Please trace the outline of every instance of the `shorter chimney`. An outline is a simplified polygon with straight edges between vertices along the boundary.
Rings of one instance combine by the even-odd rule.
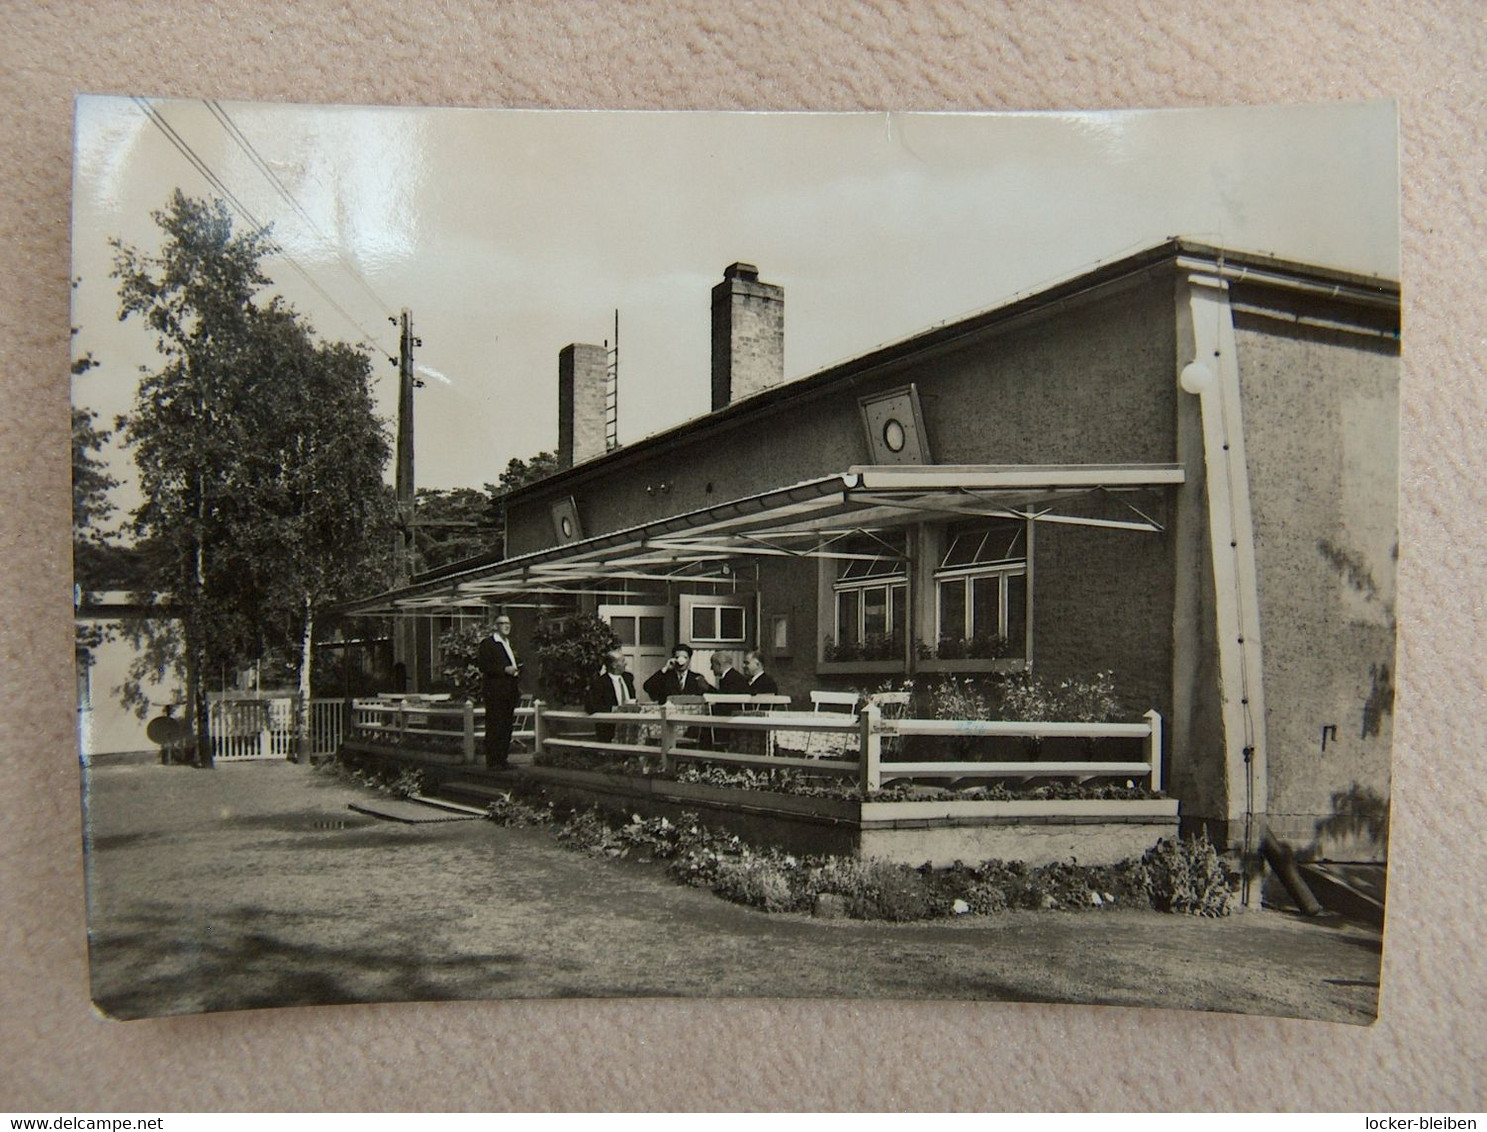
[[[736,262],[725,269],[723,280],[712,289],[712,411],[784,382],[783,330],[784,326],[783,287],[759,281],[757,266]]]
[[[606,450],[606,395],[608,376],[608,350],[604,345],[570,344],[559,352],[558,467],[564,469],[604,454]]]

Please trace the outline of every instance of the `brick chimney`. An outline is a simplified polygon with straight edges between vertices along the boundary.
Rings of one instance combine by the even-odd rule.
[[[606,450],[606,393],[608,374],[608,351],[604,345],[570,344],[559,352],[558,465],[561,470],[604,454]]]
[[[784,330],[783,287],[760,282],[756,266],[739,262],[726,267],[723,280],[712,289],[712,411],[784,382],[783,334]]]

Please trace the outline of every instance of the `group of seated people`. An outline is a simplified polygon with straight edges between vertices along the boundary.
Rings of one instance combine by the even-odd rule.
[[[742,671],[735,667],[735,655],[728,651],[716,651],[711,656],[713,683],[691,668],[693,649],[685,644],[677,644],[666,664],[644,682],[643,689],[651,701],[662,705],[675,696],[699,697],[706,694],[749,695],[777,694],[779,686],[765,671],[761,654],[756,648],[744,652]],[[627,669],[627,659],[617,647],[606,654],[603,671],[593,678],[585,698],[585,710],[591,714],[616,711],[638,702],[633,675]],[[600,742],[613,741],[613,725],[596,724],[596,736]],[[718,714],[726,714],[726,708],[719,707]]]

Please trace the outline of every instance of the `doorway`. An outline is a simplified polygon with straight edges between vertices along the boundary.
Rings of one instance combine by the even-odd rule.
[[[600,605],[597,610],[598,617],[608,623],[620,639],[620,647],[628,662],[629,671],[633,674],[638,696],[645,681],[663,667],[670,654],[670,642],[672,638],[672,612],[670,606]]]

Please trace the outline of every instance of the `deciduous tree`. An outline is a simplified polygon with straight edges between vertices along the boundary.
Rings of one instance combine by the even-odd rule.
[[[264,232],[235,232],[225,204],[194,200],[178,191],[154,217],[165,237],[155,255],[115,241],[115,276],[120,283],[121,319],[140,318],[155,335],[161,366],[141,378],[133,410],[121,423],[139,469],[143,502],[133,516],[135,534],[159,548],[153,581],[177,614],[200,761],[209,762],[205,676],[257,660],[276,647],[299,652],[304,693],[316,626],[326,605],[378,577],[391,542],[389,496],[381,475],[389,452],[384,426],[373,413],[367,357],[350,346],[318,344],[308,323],[278,297],[262,297],[271,282],[262,265],[272,249]]]

